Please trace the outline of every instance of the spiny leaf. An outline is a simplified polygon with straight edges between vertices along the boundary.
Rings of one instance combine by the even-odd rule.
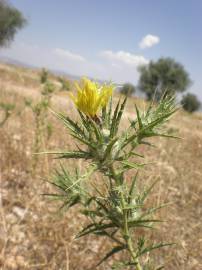
[[[141,198],[141,202],[145,202],[144,201],[149,193],[150,193],[152,189],[153,189],[157,182],[159,182],[159,179],[158,179],[152,183],[149,187],[150,188],[148,188],[143,192],[143,196]]]
[[[161,267],[158,267],[154,270],[160,270],[164,269],[164,266],[159,266]]]
[[[71,199],[67,199],[64,203],[59,209],[60,210],[61,210],[65,207],[67,209],[68,209],[75,205],[76,203],[77,205],[80,201],[80,197],[78,194],[77,196],[73,196]]]
[[[60,159],[64,158],[68,159],[71,158],[80,159],[84,158],[82,159],[87,159],[91,158],[91,157],[90,153],[83,151],[78,151],[64,152],[60,151],[56,152],[57,151],[53,152],[46,152],[34,153],[35,155],[48,154],[58,155],[58,157],[56,158]]]
[[[67,159],[69,158],[82,159],[80,158],[87,159],[92,158],[92,157],[89,153],[85,152],[82,152],[77,151],[73,152],[66,152],[58,157],[58,158],[62,159],[63,158]]]
[[[72,132],[76,132],[80,134],[83,134],[84,136],[84,133],[80,126],[79,125],[68,117],[69,116],[64,116],[63,114],[59,113],[57,113],[51,109],[50,110],[58,119],[62,120],[66,127],[72,131]]]
[[[45,196],[53,197],[55,200],[58,196],[58,198],[62,197],[66,197],[66,195],[65,194],[61,194],[49,193],[43,193],[40,195]]]
[[[126,168],[130,169],[129,168],[133,169],[131,168],[137,169],[141,168],[147,164],[144,163],[140,164],[132,162],[127,161],[123,161],[121,162]]]
[[[86,139],[84,139],[84,138],[80,136],[75,134],[71,134],[71,136],[75,138],[84,144],[90,147],[91,148],[96,149],[96,145],[90,142]]]
[[[123,114],[127,99],[127,97],[125,97],[124,101],[122,103],[116,119],[114,131],[115,134],[118,130],[118,129],[120,122],[121,118]]]
[[[119,100],[116,107],[114,111],[114,113],[111,123],[110,136],[112,139],[115,133],[116,121],[119,109],[120,103],[120,98]]]
[[[137,116],[138,123],[139,125],[139,129],[142,129],[143,128],[143,124],[141,119],[139,110],[136,105],[135,103],[135,107]]]
[[[106,106],[102,108],[102,122],[105,126],[106,123],[106,120],[107,116]]]
[[[107,146],[106,151],[105,149],[105,153],[103,159],[104,160],[108,159],[107,158],[110,154],[114,144],[117,142],[118,138],[116,137],[112,139]]]
[[[139,217],[142,218],[143,218],[152,214],[158,210],[171,204],[172,203],[165,203],[167,204],[163,204],[157,207],[151,208],[149,209],[144,213]]]
[[[129,192],[129,204],[131,201],[132,197],[134,193],[134,190],[137,179],[138,174],[138,170],[136,174],[133,178]]]
[[[137,156],[143,158],[144,158],[144,156],[140,154],[135,152],[131,152],[130,155],[131,156]]]
[[[103,230],[116,227],[115,224],[111,223],[107,224],[103,224],[94,223],[94,225],[93,223],[91,227],[90,225],[88,228],[88,226],[82,230],[79,234],[77,234],[76,238],[79,238],[91,233],[94,233],[99,232]]]
[[[98,266],[110,257],[115,254],[127,248],[127,246],[125,245],[121,245],[123,246],[118,246],[114,247],[111,251],[107,253],[103,259],[101,260],[100,261],[95,267],[97,267]]]
[[[113,101],[112,103],[112,98],[111,96],[109,103],[109,112],[108,110],[109,117],[111,117],[112,109],[112,105]]]
[[[128,224],[130,228],[131,227],[145,227],[145,224],[148,228],[148,225],[146,224],[151,223],[158,223],[162,222],[161,220],[153,219],[145,219],[143,220],[135,219],[133,220],[129,220]]]
[[[85,118],[86,117],[82,114],[83,113],[78,110],[78,112],[82,121],[82,123],[86,130],[89,132],[89,125],[88,120],[89,119]]]
[[[100,131],[100,127],[99,129],[98,127],[94,121],[90,118],[89,119],[90,124],[93,129],[94,130],[97,141],[100,142],[102,140],[102,136]]]
[[[138,253],[138,256],[140,256],[151,251],[155,249],[162,248],[162,247],[174,245],[176,243],[157,243],[159,244],[155,244],[147,247],[142,250]]]

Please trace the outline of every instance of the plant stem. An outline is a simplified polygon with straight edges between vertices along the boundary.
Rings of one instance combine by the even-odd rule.
[[[123,192],[121,190],[120,199],[121,206],[123,210],[123,226],[122,231],[123,237],[127,245],[128,249],[129,252],[133,261],[136,265],[136,270],[142,270],[142,268],[136,256],[136,253],[134,249],[130,233],[128,225],[128,209],[125,208],[125,201]],[[110,168],[109,168],[113,177],[116,182],[117,185],[121,187],[122,183],[120,176],[116,174],[116,172],[113,166],[114,165],[110,165]]]

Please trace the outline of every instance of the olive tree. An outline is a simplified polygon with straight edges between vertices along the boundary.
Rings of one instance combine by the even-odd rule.
[[[189,75],[182,65],[171,58],[160,58],[157,62],[151,61],[148,65],[142,66],[139,69],[140,74],[139,85],[140,90],[144,92],[150,101],[153,97],[158,100],[164,95],[174,94],[177,92],[181,92],[185,91],[191,82],[189,76]]]
[[[123,85],[120,90],[121,93],[127,96],[130,96],[135,93],[136,90],[134,85],[130,83],[127,83],[123,84]]]
[[[181,102],[183,109],[187,111],[192,113],[192,112],[196,111],[200,108],[201,104],[196,95],[189,93],[187,95],[183,96],[182,100],[181,101]]]
[[[5,0],[0,0],[0,47],[4,47],[8,46],[13,39],[18,30],[19,30],[26,24],[26,20],[20,11],[6,2]]]

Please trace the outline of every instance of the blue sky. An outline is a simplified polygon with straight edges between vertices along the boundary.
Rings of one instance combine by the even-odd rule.
[[[1,50],[0,55],[7,56],[37,66],[43,66],[49,68],[61,70],[74,75],[85,75],[100,79],[110,79],[116,82],[123,82],[130,81],[137,85],[139,74],[136,67],[141,64],[146,64],[151,60],[156,60],[160,57],[172,57],[184,65],[189,73],[193,83],[189,91],[197,94],[202,101],[202,32],[201,28],[202,22],[202,0],[196,0],[131,0],[57,0],[34,0],[30,1],[24,0],[9,0],[12,4],[23,12],[28,21],[28,25],[18,33],[10,48]]]

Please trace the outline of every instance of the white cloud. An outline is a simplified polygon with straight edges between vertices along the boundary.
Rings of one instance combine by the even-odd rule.
[[[69,54],[65,54],[65,55],[59,51],[59,54],[55,52],[56,48],[40,47],[34,44],[26,44],[18,42],[14,42],[10,48],[0,50],[0,56],[8,57],[40,68],[44,67],[48,69],[64,71],[65,72],[74,75],[84,76],[88,76],[96,79],[111,80],[118,83],[130,82],[136,84],[139,78],[139,74],[136,65],[149,62],[142,56],[133,57],[129,62],[130,56],[134,56],[133,54],[129,54],[125,52],[118,53],[111,51],[107,53],[106,52],[102,56],[109,61],[103,61],[100,57],[96,57],[91,61],[85,59],[84,61],[80,60],[75,61],[75,57],[72,57],[72,53],[75,56],[72,52],[70,57]],[[80,57],[76,59],[84,59]]]
[[[54,51],[55,54],[59,56],[64,57],[70,60],[83,62],[87,60],[82,56],[81,55],[70,52],[70,51],[59,48],[55,48]]]
[[[160,42],[160,38],[158,36],[154,36],[154,35],[149,34],[147,35],[143,38],[139,44],[139,47],[142,49],[149,48],[159,43]]]
[[[126,64],[127,65],[137,67],[140,65],[143,65],[148,64],[149,60],[147,60],[144,56],[140,55],[131,54],[131,53],[123,51],[114,52],[110,50],[106,50],[101,53],[101,55],[110,60]]]

